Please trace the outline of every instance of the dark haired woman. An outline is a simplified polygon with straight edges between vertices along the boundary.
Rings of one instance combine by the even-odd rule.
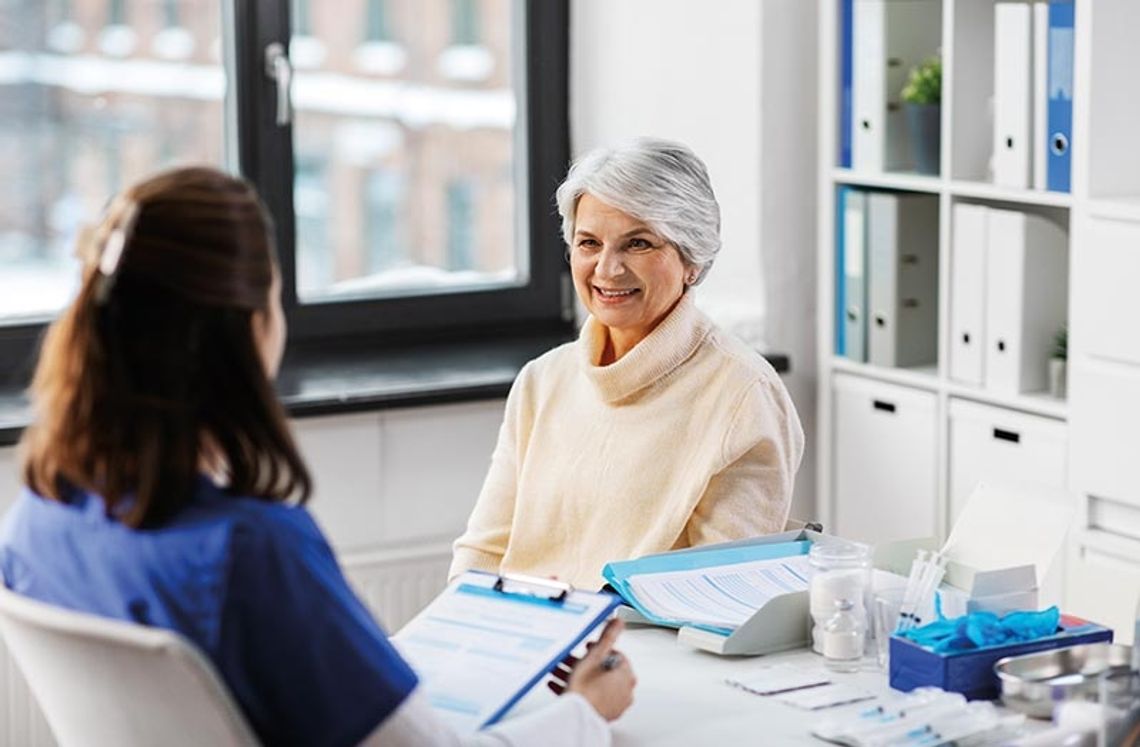
[[[311,483],[270,383],[280,360],[286,334],[268,216],[250,185],[211,168],[183,168],[149,178],[120,195],[83,248],[89,253],[78,297],[48,332],[32,386],[36,420],[23,437],[25,491],[0,531],[0,570],[7,588],[67,608],[180,632],[203,650],[221,673],[260,739],[267,743],[348,745],[366,740],[392,744],[596,744],[610,741],[605,719],[615,719],[630,703],[634,677],[627,666],[602,668],[619,628],[612,624],[586,658],[560,678],[569,698],[463,741],[443,727],[416,686],[416,677],[348,586],[323,535],[303,508]]]

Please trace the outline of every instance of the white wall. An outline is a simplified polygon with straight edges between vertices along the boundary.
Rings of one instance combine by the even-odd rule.
[[[571,7],[571,132],[573,154],[640,134],[682,140],[706,161],[722,211],[723,249],[705,283],[697,289],[698,303],[717,321],[759,348],[791,354],[793,373],[785,379],[804,421],[808,450],[798,476],[794,515],[814,516],[814,479],[815,301],[815,168],[816,4],[799,0],[718,0],[704,4],[685,0],[573,0]]]

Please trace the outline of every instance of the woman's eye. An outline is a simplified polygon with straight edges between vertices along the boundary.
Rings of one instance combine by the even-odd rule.
[[[578,241],[576,245],[579,249],[587,251],[597,251],[600,246],[599,242],[594,239],[585,238]]]
[[[635,238],[630,240],[629,245],[629,249],[636,251],[644,251],[653,248],[652,244],[646,239],[642,238]]]

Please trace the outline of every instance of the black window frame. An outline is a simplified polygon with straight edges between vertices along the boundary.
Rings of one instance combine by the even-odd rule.
[[[569,276],[553,195],[569,164],[569,0],[522,1],[525,67],[526,185],[518,185],[516,208],[527,212],[527,235],[518,237],[529,256],[528,280],[525,285],[433,294],[301,304],[296,294],[295,225],[292,198],[293,171],[292,126],[274,126],[276,91],[265,77],[263,51],[270,43],[286,43],[289,38],[289,3],[263,1],[251,5],[244,25],[238,23],[238,61],[239,143],[256,142],[257,148],[240,147],[242,172],[256,184],[277,222],[277,240],[283,278],[283,302],[290,327],[290,347],[295,348],[349,340],[380,346],[435,340],[470,340],[492,335],[568,330],[574,312],[568,298]]]
[[[345,344],[380,348],[432,342],[491,340],[517,334],[567,334],[573,325],[573,310],[568,269],[553,195],[569,164],[569,0],[515,1],[523,14],[525,81],[523,114],[526,128],[526,184],[516,184],[516,209],[527,211],[527,235],[518,237],[530,260],[526,285],[434,294],[300,304],[296,292],[292,127],[275,125],[276,89],[265,70],[265,49],[274,42],[288,46],[290,38],[290,0],[224,0],[222,11],[231,13],[234,69],[231,76],[236,117],[236,149],[238,172],[255,184],[273,216],[282,277],[282,301],[289,323],[289,351]],[[5,324],[0,320],[0,387],[24,386],[29,381],[36,350],[48,323]]]

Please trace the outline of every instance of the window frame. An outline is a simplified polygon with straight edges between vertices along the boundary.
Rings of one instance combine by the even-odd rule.
[[[301,304],[296,293],[295,216],[293,202],[294,163],[292,125],[275,125],[276,87],[265,74],[264,49],[273,42],[289,44],[291,0],[221,0],[223,13],[230,18],[232,29],[221,33],[231,49],[232,70],[226,74],[234,90],[227,103],[229,168],[234,168],[256,185],[273,217],[282,277],[282,301],[290,327],[289,350],[353,343],[381,348],[433,341],[474,341],[514,334],[567,333],[573,325],[572,288],[553,195],[569,164],[569,0],[511,0],[514,9],[521,9],[525,82],[521,90],[519,123],[525,123],[526,177],[516,184],[516,210],[525,212],[525,234],[516,237],[528,258],[528,278],[525,285],[383,298],[346,300]],[[0,386],[24,386],[30,380],[36,350],[48,322],[5,324],[0,320]]]
[[[296,293],[295,215],[292,200],[294,165],[292,126],[274,126],[275,88],[265,79],[260,50],[289,38],[289,3],[263,0],[254,4],[246,27],[238,26],[239,41],[237,93],[240,142],[256,142],[256,148],[241,148],[241,172],[255,183],[277,223],[277,244],[283,278],[282,300],[290,330],[290,347],[305,347],[350,339],[360,343],[382,346],[429,340],[469,340],[495,334],[569,330],[573,320],[568,269],[553,195],[569,164],[569,0],[513,1],[523,14],[525,82],[519,104],[525,118],[526,184],[517,184],[517,209],[526,212],[526,235],[516,237],[530,259],[526,285],[370,299],[359,299],[301,304]]]

